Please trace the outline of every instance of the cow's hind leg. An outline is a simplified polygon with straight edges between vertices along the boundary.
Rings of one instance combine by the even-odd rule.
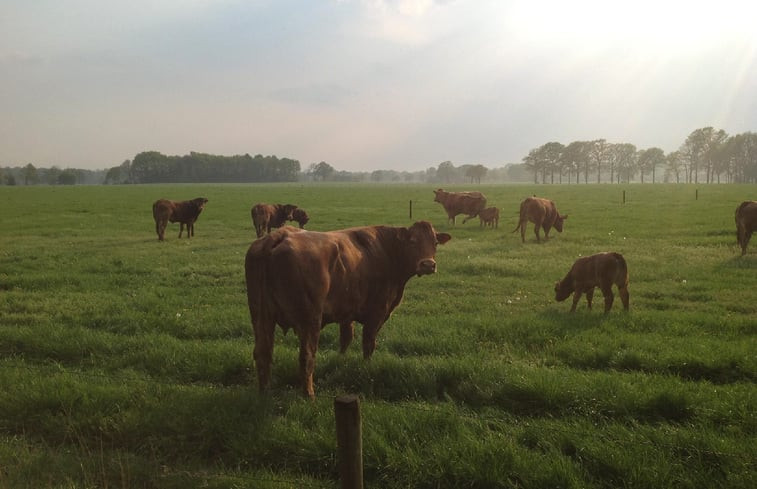
[[[321,327],[320,323],[314,324],[306,325],[300,333],[300,351],[299,356],[300,372],[302,384],[305,395],[312,399],[315,398],[314,392],[313,379],[315,364],[315,358],[318,347],[319,337]]]
[[[381,322],[369,322],[363,325],[362,343],[364,358],[366,359],[370,358],[375,350],[377,342],[376,341],[377,336],[382,324]]]
[[[184,223],[182,222],[180,222],[180,232],[178,237],[181,238],[184,230]]]
[[[624,310],[628,311],[629,307],[630,297],[628,289],[627,284],[626,285],[622,285],[618,286],[619,290],[619,294],[624,308]]]
[[[194,223],[188,223],[187,226],[187,233],[188,237],[193,237],[194,235]]]
[[[339,324],[340,330],[340,353],[345,353],[348,347],[351,343],[354,337],[354,322],[345,322]]]
[[[275,331],[275,323],[261,319],[254,325],[255,343],[253,355],[258,377],[259,390],[263,391],[268,387],[271,377],[271,367],[273,359],[273,350]]]
[[[604,312],[607,313],[611,310],[614,299],[614,295],[612,291],[612,284],[601,284],[601,288],[604,298],[605,305]]]

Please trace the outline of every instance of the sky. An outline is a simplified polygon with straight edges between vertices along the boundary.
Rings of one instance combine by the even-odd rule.
[[[551,141],[568,142],[603,138],[612,143],[633,143],[640,149],[658,147],[667,152],[677,150],[694,129],[711,126],[732,135],[757,130],[757,3],[752,0],[664,0],[624,2],[609,0],[136,0],[3,0],[0,4],[0,165],[98,169],[114,167],[146,150],[181,156],[192,151],[222,155],[259,154],[298,159],[303,170],[322,160],[343,171],[421,171],[447,160],[456,165],[479,164],[492,168],[520,162],[529,151]]]

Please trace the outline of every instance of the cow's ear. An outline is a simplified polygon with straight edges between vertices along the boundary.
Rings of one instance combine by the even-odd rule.
[[[451,235],[447,233],[437,233],[436,235],[437,243],[440,244],[444,244],[450,240],[451,239]]]
[[[568,218],[568,215],[562,215],[564,216],[559,216],[564,220]]]

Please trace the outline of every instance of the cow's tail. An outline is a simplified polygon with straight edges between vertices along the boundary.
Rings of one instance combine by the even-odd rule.
[[[629,281],[628,270],[627,264],[625,258],[621,254],[616,252],[611,252],[615,260],[617,265],[617,269],[616,276],[619,277],[624,285],[627,286]]]
[[[519,219],[518,223],[515,228],[511,233],[514,233],[518,231],[522,226],[526,218],[525,205],[526,205],[525,201],[523,201],[520,206],[519,215]]]

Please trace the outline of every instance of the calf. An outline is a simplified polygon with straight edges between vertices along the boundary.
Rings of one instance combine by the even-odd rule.
[[[293,220],[292,212],[298,207],[296,205],[288,204],[272,204],[258,203],[251,208],[251,216],[256,233],[258,238],[271,231],[271,229],[280,227],[288,221]]]
[[[588,308],[591,310],[594,288],[599,286],[604,296],[605,308],[605,314],[612,308],[614,297],[612,290],[612,284],[617,286],[625,310],[629,310],[628,271],[626,261],[621,254],[613,252],[607,252],[580,258],[575,262],[565,278],[555,284],[555,299],[561,302],[573,293],[573,301],[570,312],[574,312],[582,293],[586,293]]]
[[[245,268],[248,303],[254,334],[254,358],[260,390],[264,390],[270,382],[276,324],[285,331],[294,330],[300,341],[299,366],[303,389],[308,397],[314,398],[313,377],[316,353],[321,329],[330,322],[340,325],[340,351],[344,351],[352,339],[354,320],[363,324],[362,343],[364,357],[369,358],[375,349],[377,333],[401,301],[406,283],[414,276],[436,273],[435,256],[437,245],[446,243],[451,238],[449,234],[436,232],[430,222],[420,221],[408,227],[370,226],[326,232],[307,231],[285,226],[253,242],[246,255]]]
[[[539,233],[541,227],[544,231],[544,237],[547,241],[549,232],[553,226],[559,232],[563,231],[563,221],[569,217],[566,215],[560,215],[556,208],[554,201],[542,198],[534,197],[527,197],[520,205],[519,218],[518,224],[512,232],[520,231],[523,243],[525,240],[525,234],[526,226],[529,221],[535,224],[534,231],[536,235],[537,243],[541,241]]]
[[[187,201],[174,201],[163,199],[157,200],[153,205],[153,214],[156,226],[156,232],[160,241],[164,240],[165,229],[169,220],[171,223],[180,222],[180,227],[179,239],[181,238],[185,224],[187,229],[187,239],[194,235],[194,224],[209,199],[200,197]]]
[[[292,213],[292,220],[298,223],[300,229],[304,229],[305,225],[309,221],[309,217],[306,211],[300,208],[295,208]]]
[[[490,207],[482,210],[479,214],[480,222],[480,226],[490,226],[493,228],[497,228],[499,219],[499,209],[496,207]]]
[[[752,234],[757,228],[757,201],[743,201],[736,210],[735,217],[737,228],[737,241],[742,250],[742,256],[746,255],[746,250]]]

